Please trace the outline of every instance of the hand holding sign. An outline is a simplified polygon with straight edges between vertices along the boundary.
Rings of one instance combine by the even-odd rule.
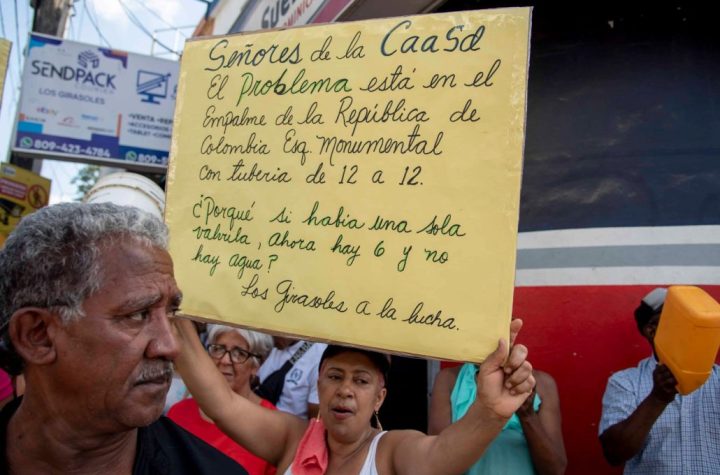
[[[505,338],[500,339],[496,350],[481,364],[476,377],[477,391],[477,399],[480,404],[490,409],[499,417],[508,418],[512,416],[523,403],[536,384],[532,372],[532,366],[526,359],[529,352],[524,345],[515,345],[514,341],[522,326],[522,320],[516,319],[511,322],[510,331],[510,345]]]

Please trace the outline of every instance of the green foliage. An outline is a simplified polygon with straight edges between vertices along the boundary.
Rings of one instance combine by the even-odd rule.
[[[77,175],[71,180],[71,184],[77,185],[77,190],[76,201],[81,201],[85,195],[97,182],[100,176],[100,167],[96,165],[85,165],[79,170]]]

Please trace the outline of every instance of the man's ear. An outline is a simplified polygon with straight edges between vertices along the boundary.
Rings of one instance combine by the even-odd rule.
[[[655,328],[651,325],[647,324],[642,327],[641,332],[644,338],[651,342],[652,342],[654,338],[654,334]]]
[[[54,338],[57,328],[60,323],[59,317],[53,314],[46,309],[34,307],[25,307],[18,309],[10,318],[9,333],[14,349],[23,360],[27,363],[38,365],[51,364],[57,356]]]

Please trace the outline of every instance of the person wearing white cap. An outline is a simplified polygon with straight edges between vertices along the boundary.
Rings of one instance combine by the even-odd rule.
[[[644,297],[634,313],[638,329],[653,349],[653,355],[640,361],[637,367],[629,368],[614,374],[610,377],[603,399],[602,417],[599,426],[599,436],[605,457],[611,465],[625,464],[624,474],[678,474],[682,473],[703,474],[719,473],[720,467],[720,367],[714,365],[711,375],[703,386],[688,395],[678,395],[676,379],[667,367],[658,363],[654,346],[654,339],[667,292],[666,288],[656,288]]]

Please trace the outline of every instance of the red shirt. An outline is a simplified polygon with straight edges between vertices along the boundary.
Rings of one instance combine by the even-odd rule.
[[[0,371],[0,401],[12,396],[13,394],[13,390],[12,383],[11,379],[8,374],[1,370]]]
[[[168,412],[167,416],[180,426],[209,444],[213,446],[243,466],[250,475],[272,475],[276,474],[276,468],[264,460],[254,455],[227,436],[214,424],[205,420],[201,417],[198,405],[194,399],[190,398],[181,401],[172,406]],[[260,404],[265,407],[276,411],[276,407],[271,403],[263,399]]]

